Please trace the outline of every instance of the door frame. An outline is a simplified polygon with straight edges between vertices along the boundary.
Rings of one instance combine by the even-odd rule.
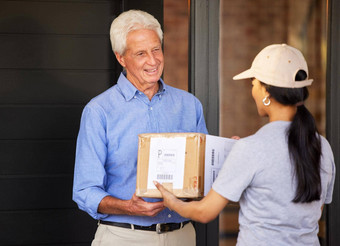
[[[219,8],[220,4],[219,0],[190,0],[190,12],[189,49],[189,91],[195,95],[200,100],[202,104],[207,127],[209,134],[215,135],[219,135],[219,71],[218,67],[219,61]],[[197,246],[219,246],[219,219],[218,218],[207,224],[195,223],[197,239]]]
[[[219,51],[219,22],[220,0],[192,0],[190,3],[190,15],[189,48],[189,91],[199,98],[202,103],[207,127],[210,134],[219,135]]]
[[[328,0],[328,20],[327,53],[326,85],[326,136],[332,148],[335,160],[336,169],[337,171],[333,195],[333,200],[331,204],[326,206],[327,240],[327,245],[332,246],[338,245],[340,241],[340,235],[339,231],[340,225],[340,187],[339,176],[340,164],[339,166],[340,158],[340,79],[339,75],[340,67],[340,25],[339,27],[340,19],[340,2],[336,0]]]

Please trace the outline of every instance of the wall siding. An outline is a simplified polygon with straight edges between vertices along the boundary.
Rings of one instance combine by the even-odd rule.
[[[108,32],[111,22],[122,10],[122,1],[66,1],[60,0],[48,1],[0,1],[0,179],[0,245],[90,245],[96,228],[96,221],[84,212],[80,211],[72,200],[72,191],[75,145],[82,109],[90,99],[113,85],[121,69],[117,64],[111,49]]]

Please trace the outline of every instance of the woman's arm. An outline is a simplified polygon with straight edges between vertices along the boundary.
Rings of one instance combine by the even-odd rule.
[[[225,198],[220,195],[212,189],[209,192],[206,197],[199,201],[185,202],[176,198],[173,194],[166,190],[162,185],[155,181],[155,185],[162,194],[164,201],[164,205],[170,209],[175,211],[182,216],[190,219],[196,221],[203,223],[207,223],[217,217],[218,215],[227,204],[229,201]]]

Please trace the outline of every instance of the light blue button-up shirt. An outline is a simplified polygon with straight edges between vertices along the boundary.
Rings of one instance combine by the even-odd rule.
[[[109,195],[123,200],[130,200],[136,190],[136,178],[138,143],[138,134],[145,133],[178,132],[194,132],[207,133],[202,107],[198,99],[188,92],[167,85],[160,79],[160,90],[150,101],[145,94],[137,90],[126,78],[123,72],[119,78],[117,84],[91,100],[83,110],[77,142],[76,156],[74,176],[73,199],[81,209],[90,214],[93,218],[103,220],[136,224],[145,226],[157,223],[181,222],[187,220],[172,211],[165,209],[155,217],[120,215],[111,215],[98,213],[97,209],[99,204],[104,197]],[[148,201],[157,201],[157,199],[144,199]]]

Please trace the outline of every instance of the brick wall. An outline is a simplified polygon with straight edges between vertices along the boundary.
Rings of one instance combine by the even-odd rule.
[[[165,82],[170,85],[181,89],[188,90],[188,48],[189,16],[188,1],[182,0],[181,1],[175,0],[164,0],[164,54],[165,58],[164,77]]]

